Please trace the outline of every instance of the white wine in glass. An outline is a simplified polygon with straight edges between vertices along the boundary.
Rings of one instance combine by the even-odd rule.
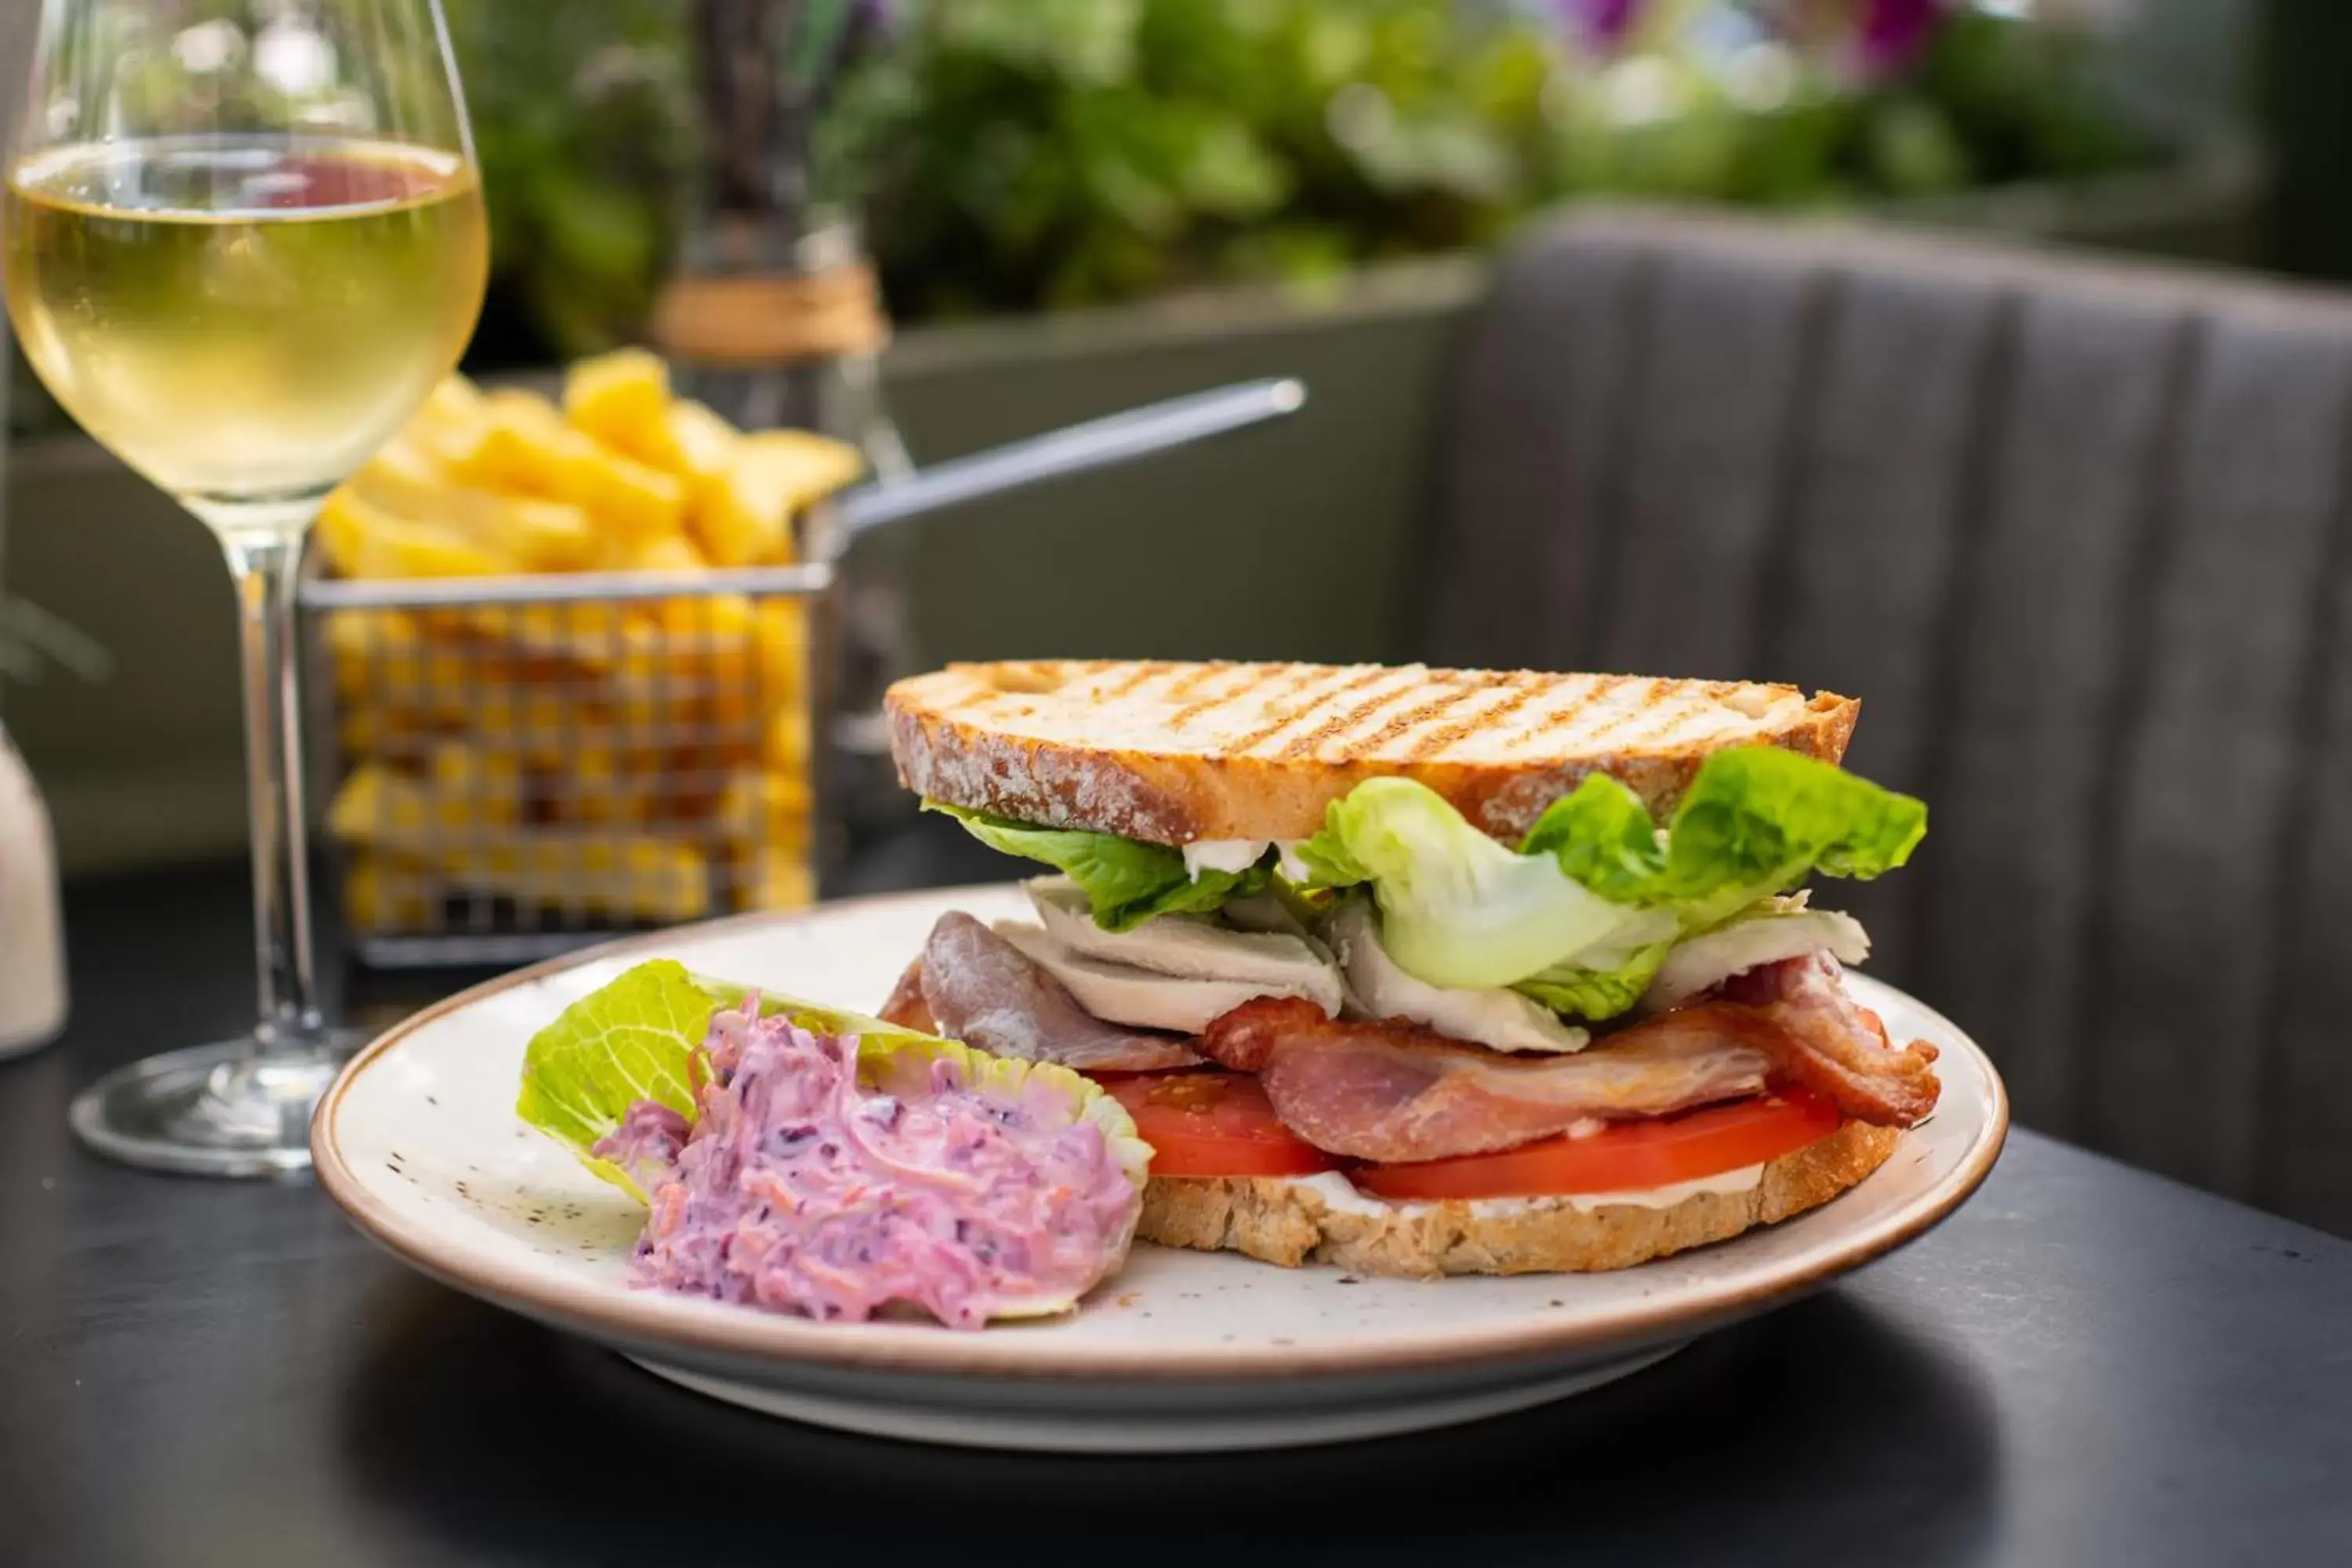
[[[240,587],[261,1019],[250,1036],[147,1059],[100,1080],[74,1102],[75,1130],[100,1152],[158,1169],[265,1175],[305,1167],[310,1109],[346,1053],[320,1010],[310,924],[292,592],[305,533],[324,498],[404,423],[457,361],[477,321],[487,272],[487,226],[463,101],[436,0],[46,0],[26,107],[10,148],[0,227],[7,305],[28,361],[82,427],[215,531]]]

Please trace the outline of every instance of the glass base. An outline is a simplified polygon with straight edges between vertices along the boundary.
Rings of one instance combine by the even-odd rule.
[[[337,1031],[297,1048],[265,1048],[252,1037],[152,1057],[107,1075],[76,1096],[70,1109],[70,1125],[86,1146],[104,1156],[146,1169],[225,1177],[296,1177],[310,1170],[309,1125],[316,1101],[365,1037]]]

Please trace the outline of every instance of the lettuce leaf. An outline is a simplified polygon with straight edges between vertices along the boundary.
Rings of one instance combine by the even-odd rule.
[[[1926,832],[1925,805],[1823,763],[1776,747],[1746,747],[1714,752],[1702,764],[1659,844],[1638,797],[1613,779],[1590,774],[1576,792],[1548,807],[1522,843],[1522,853],[1549,856],[1568,874],[1607,898],[1674,910],[1688,931],[1707,929],[1735,916],[1762,898],[1787,891],[1812,873],[1868,879],[1904,864]]]
[[[1608,775],[1591,774],[1542,814],[1515,852],[1475,829],[1434,792],[1403,778],[1372,779],[1328,808],[1323,830],[1297,848],[1315,888],[1372,886],[1391,958],[1417,979],[1441,986],[1511,985],[1562,1012],[1597,1021],[1629,1010],[1677,938],[1709,930],[1765,899],[1794,888],[1811,873],[1868,879],[1904,864],[1926,831],[1925,805],[1823,763],[1773,747],[1718,751],[1705,761],[1664,833],[1632,790]]]
[[[1238,873],[1204,869],[1195,879],[1179,849],[1103,833],[1044,827],[926,799],[923,808],[955,817],[971,835],[1001,852],[1044,862],[1064,872],[1088,896],[1096,922],[1108,931],[1129,931],[1156,915],[1213,911],[1230,899],[1265,891],[1272,873],[1265,863]]]
[[[1519,846],[1521,855],[1552,857],[1566,874],[1604,898],[1625,903],[1644,902],[1666,866],[1666,852],[1645,805],[1628,787],[1606,774],[1591,773],[1570,795],[1554,802],[1541,816]]]
[[[1927,807],[1917,799],[1887,790],[1831,764],[1777,748],[1751,747],[1717,752],[1704,763],[1672,819],[1662,891],[1670,900],[1719,910],[1712,920],[1726,919],[1757,898],[1787,890],[1812,873],[1867,880],[1905,864],[1927,831]]]
[[[1659,942],[1637,949],[1632,957],[1612,967],[1557,965],[1525,979],[1511,988],[1559,1013],[1596,1023],[1629,1012],[1642,997],[1675,945],[1669,942]]]
[[[646,1194],[621,1166],[593,1155],[593,1145],[617,1127],[630,1105],[641,1100],[655,1100],[691,1120],[697,1115],[694,1061],[720,1003],[676,961],[656,960],[632,968],[604,986],[574,1003],[532,1037],[526,1050],[517,1111],[521,1120],[566,1145],[591,1171],[645,1202]]]
[[[1381,910],[1383,941],[1391,960],[1413,976],[1433,985],[1457,987],[1508,986],[1596,946],[1656,941],[1664,935],[1637,910],[1605,899],[1563,872],[1553,857],[1520,855],[1475,827],[1432,789],[1405,778],[1370,779],[1327,809],[1325,826],[1298,850],[1318,885],[1336,887],[1370,883]]]

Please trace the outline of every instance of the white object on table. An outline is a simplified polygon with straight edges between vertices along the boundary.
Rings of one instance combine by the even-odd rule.
[[[0,1058],[26,1053],[55,1038],[64,1027],[68,1005],[57,862],[50,822],[43,799],[21,757],[0,727]]]

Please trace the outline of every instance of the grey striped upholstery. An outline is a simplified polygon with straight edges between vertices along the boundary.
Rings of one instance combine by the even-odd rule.
[[[1462,346],[1447,412],[1421,654],[1451,662],[1778,679],[1853,693],[1865,702],[1851,766],[1931,800],[1933,832],[1909,872],[1844,894],[1878,939],[1873,971],[1916,991],[1974,1031],[2000,1061],[2022,1120],[2147,1166],[2352,1234],[2352,301],[2281,289],[1844,229],[1770,227],[1727,219],[1612,213],[1570,219],[1517,247]]]

